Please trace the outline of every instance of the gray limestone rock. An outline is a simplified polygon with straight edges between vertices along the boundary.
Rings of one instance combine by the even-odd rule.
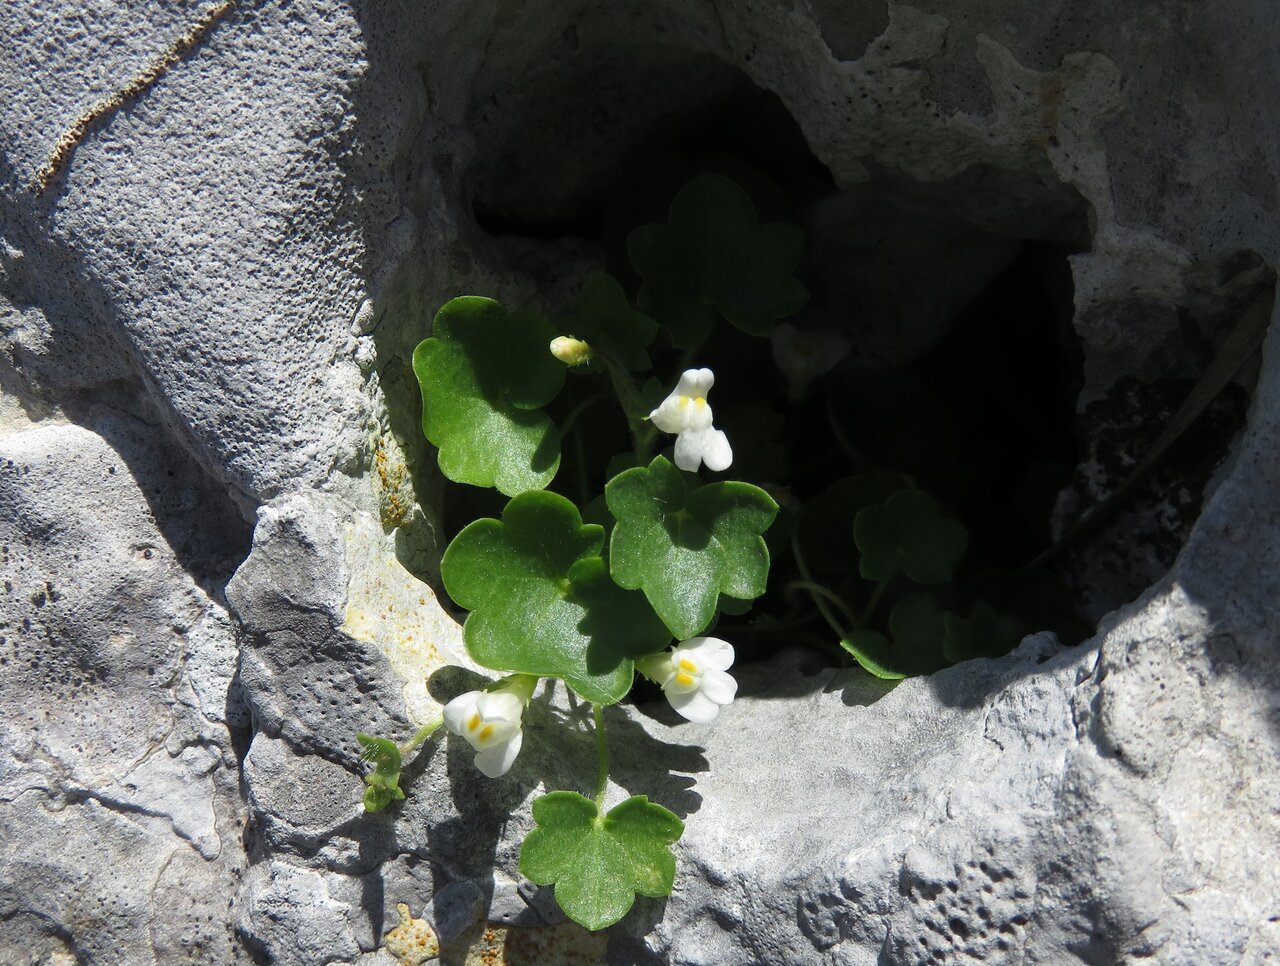
[[[0,960],[47,961],[59,954],[96,962],[197,961],[231,961],[239,947],[232,937],[230,916],[245,858],[240,836],[244,817],[233,728],[239,719],[234,691],[235,647],[223,607],[204,593],[174,555],[127,461],[99,435],[78,426],[48,423],[0,437],[0,554],[4,561],[3,595],[0,599],[0,799],[5,817],[0,842],[5,927],[0,935]]]
[[[1196,378],[1246,303],[1273,288],[1280,251],[1280,121],[1273,110],[1280,37],[1267,3],[1049,4],[1018,11],[976,0],[853,6],[825,0],[723,3],[283,2],[236,4],[136,97],[92,122],[46,192],[31,183],[74,120],[156,63],[212,4],[25,4],[0,20],[0,571],[0,961],[377,963],[401,901],[452,941],[485,920],[521,927],[559,919],[549,893],[521,880],[516,865],[530,800],[542,787],[590,787],[592,735],[558,689],[530,707],[526,748],[507,779],[485,782],[462,742],[430,742],[405,771],[406,803],[379,816],[362,815],[357,730],[404,736],[475,679],[454,620],[425,582],[438,563],[441,489],[419,430],[409,354],[444,299],[470,291],[533,307],[551,307],[605,256],[577,233],[644,150],[738,110],[741,139],[801,143],[826,170],[797,215],[823,242],[827,325],[847,325],[858,277],[883,284],[866,298],[893,319],[863,334],[868,359],[908,357],[1027,240],[1072,250],[1070,314],[1086,360],[1080,407],[1117,398],[1117,386]],[[608,936],[612,961],[694,963],[1263,963],[1280,955],[1279,716],[1280,388],[1273,333],[1259,371],[1242,370],[1236,389],[1249,415],[1222,420],[1226,463],[1129,521],[1106,567],[1081,566],[1082,591],[1102,618],[1096,638],[1069,650],[1035,634],[1012,654],[889,687],[794,650],[741,672],[742,694],[713,728],[681,724],[663,706],[610,711],[618,752],[610,796],[645,792],[688,819],[673,896],[644,901]],[[1077,501],[1108,485],[1102,456],[1081,467]],[[892,291],[936,262],[934,300]]]

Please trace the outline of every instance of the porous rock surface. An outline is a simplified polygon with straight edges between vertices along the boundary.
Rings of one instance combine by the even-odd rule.
[[[519,880],[515,858],[538,787],[580,787],[591,759],[590,731],[556,696],[534,700],[525,751],[508,779],[486,783],[458,743],[429,746],[407,770],[404,808],[364,818],[354,732],[406,733],[438,705],[424,674],[464,659],[456,625],[400,562],[431,576],[438,489],[417,431],[406,359],[436,305],[463,291],[534,305],[595,258],[578,243],[486,235],[471,212],[475,197],[534,220],[608,187],[609,172],[667,121],[706,107],[744,78],[777,95],[842,193],[808,216],[813,233],[834,232],[885,194],[920,217],[896,223],[904,279],[941,260],[939,298],[963,302],[973,279],[1007,263],[1002,237],[1074,243],[1075,326],[1087,354],[1084,404],[1127,376],[1195,375],[1186,319],[1211,344],[1280,258],[1280,123],[1274,114],[1280,34],[1266,2],[1045,3],[1018,11],[976,0],[879,5],[827,1],[722,3],[269,2],[236,5],[150,89],[93,125],[46,193],[30,182],[74,119],[158,59],[206,8],[174,3],[25,4],[0,19],[0,391],[0,961],[391,963],[381,944],[403,901],[450,946],[483,921],[532,926],[558,918],[548,895]],[[1271,336],[1243,431],[1174,567],[1071,651],[1040,634],[1000,661],[974,662],[889,689],[855,673],[818,670],[798,651],[742,673],[742,695],[713,728],[679,725],[659,708],[610,712],[619,758],[612,794],[646,793],[688,818],[674,895],[645,901],[608,936],[610,960],[695,963],[1076,962],[1260,963],[1280,956],[1280,610],[1280,388]],[[932,339],[937,306],[903,304],[901,328],[867,350],[885,357],[902,338]]]

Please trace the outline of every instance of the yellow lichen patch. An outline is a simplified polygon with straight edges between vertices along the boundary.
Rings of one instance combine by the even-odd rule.
[[[388,531],[406,525],[411,518],[415,503],[411,479],[399,447],[388,434],[380,434],[373,439],[373,469],[377,490],[381,520],[384,529]]]
[[[460,626],[440,606],[430,588],[406,571],[395,556],[394,536],[384,533],[378,522],[368,513],[357,513],[344,530],[345,554],[349,578],[347,603],[342,631],[352,637],[375,646],[386,656],[393,670],[405,680],[404,695],[407,711],[416,723],[422,724],[441,714],[441,705],[429,696],[426,684],[428,676],[447,664],[476,668],[465,652]]]
[[[520,928],[491,925],[476,927],[464,934],[443,953],[442,962],[447,966],[595,966],[605,962],[607,938],[603,933],[592,933],[571,921],[553,926],[537,928]]]
[[[387,932],[384,938],[384,950],[398,959],[398,966],[418,966],[439,955],[439,942],[433,929],[425,920],[412,918],[407,903],[397,903],[396,909],[400,919],[400,924]]]

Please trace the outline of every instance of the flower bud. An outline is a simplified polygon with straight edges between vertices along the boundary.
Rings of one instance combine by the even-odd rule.
[[[569,366],[577,366],[582,365],[590,361],[592,357],[591,347],[584,341],[566,336],[559,336],[550,342],[550,352],[559,360]]]

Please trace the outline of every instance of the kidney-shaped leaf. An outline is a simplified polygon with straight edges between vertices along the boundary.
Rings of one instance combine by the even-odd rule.
[[[905,475],[877,469],[863,475],[842,478],[832,485],[827,491],[803,504],[799,517],[797,535],[806,561],[810,567],[828,574],[842,574],[850,572],[857,557],[856,547],[853,541],[853,525],[857,514],[863,507],[882,502],[896,492],[911,486],[911,481]]]
[[[576,793],[556,790],[533,801],[532,812],[537,827],[526,837],[520,852],[520,869],[534,884],[555,886],[555,899],[567,916],[590,930],[602,929],[620,920],[633,905],[636,894],[658,898],[672,893],[676,862],[670,846],[683,834],[683,824],[677,816],[641,795],[630,797],[602,816],[594,802]]]
[[[889,620],[892,641],[883,634],[872,630],[857,630],[840,643],[866,671],[882,679],[899,679],[910,676],[931,673],[948,665],[943,653],[945,630],[944,614],[929,594],[917,593],[902,598],[892,610]]]
[[[600,554],[604,532],[599,525],[583,524],[577,508],[567,498],[545,491],[530,491],[510,500],[500,520],[485,518],[469,524],[453,541],[442,558],[441,573],[445,588],[454,601],[471,611],[464,624],[464,640],[471,658],[490,669],[561,678],[585,700],[603,704],[615,703],[628,693],[633,677],[633,657],[662,650],[672,637],[642,593],[615,585]]]
[[[933,585],[949,582],[967,546],[967,530],[960,522],[942,516],[937,504],[928,494],[920,490],[904,490],[894,494],[884,502],[865,507],[857,513],[854,524],[855,541],[862,555],[859,567],[863,578],[877,581],[886,580],[901,572],[920,584]]]
[[[803,256],[804,233],[798,226],[784,221],[761,225],[749,195],[733,181],[719,174],[704,174],[687,183],[673,198],[667,223],[642,225],[630,234],[627,247],[634,267],[644,280],[638,296],[641,307],[671,332],[676,347],[691,348],[700,345],[711,332],[718,313],[743,331],[758,335],[768,334],[774,321],[797,312],[808,299],[808,291],[793,276]]]
[[[763,489],[742,482],[723,482],[690,488],[689,477],[660,455],[648,465],[623,472],[606,484],[606,501],[617,522],[611,538],[609,553],[611,574],[621,587],[642,590],[672,633],[682,641],[698,635],[714,617],[720,595],[746,600],[756,598],[765,591],[770,557],[763,536],[777,514],[777,504]]]
[[[596,272],[585,283],[578,297],[575,312],[560,324],[565,333],[588,343],[594,351],[607,355],[624,367],[633,371],[647,370],[651,365],[647,349],[656,335],[658,325],[651,318],[634,310],[620,284],[610,275]]]
[[[1015,616],[998,613],[986,600],[978,600],[974,605],[968,618],[949,612],[945,614],[944,653],[948,660],[955,663],[982,657],[998,657],[1008,653],[1019,643],[1026,632],[1026,625]]]
[[[496,488],[508,496],[547,486],[560,464],[559,440],[553,422],[537,409],[553,400],[564,383],[564,366],[549,353],[549,344],[557,334],[550,322],[535,313],[510,311],[494,300],[466,295],[447,302],[435,317],[432,336],[416,347],[412,364],[422,392],[424,434],[438,449],[441,472],[453,481]]]

